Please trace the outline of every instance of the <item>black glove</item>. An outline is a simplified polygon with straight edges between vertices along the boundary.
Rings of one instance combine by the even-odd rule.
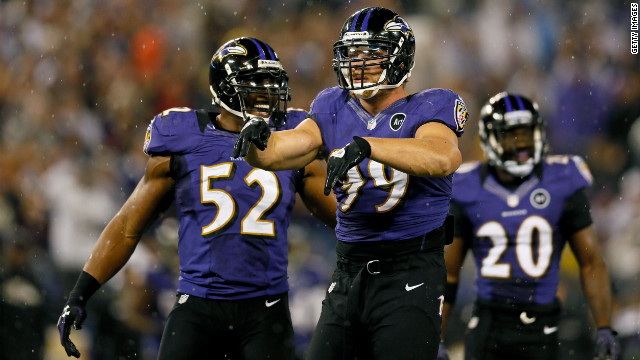
[[[364,139],[354,135],[354,140],[338,151],[333,151],[329,157],[327,168],[327,176],[324,189],[324,194],[328,196],[338,180],[342,181],[346,181],[347,173],[349,169],[358,164],[365,158],[369,157],[371,154],[371,149],[369,143]]]
[[[69,357],[72,356],[79,358],[80,354],[75,345],[69,338],[72,326],[77,330],[82,329],[82,324],[87,316],[85,306],[85,302],[80,300],[80,298],[70,297],[64,307],[61,315],[58,320],[57,325],[60,335],[60,341],[66,352]]]
[[[437,356],[437,360],[448,360],[450,359],[446,350],[446,348],[443,342],[440,342],[439,344]]]
[[[79,358],[80,354],[75,345],[69,338],[72,326],[77,330],[81,329],[83,323],[87,316],[86,307],[87,300],[97,291],[101,284],[92,276],[83,270],[69,296],[69,297],[58,320],[57,325],[59,331],[61,343],[69,357],[73,356]]]
[[[249,148],[251,143],[254,143],[257,148],[262,151],[266,149],[269,137],[270,137],[271,131],[267,122],[261,117],[251,115],[244,123],[243,127],[234,146],[233,154],[233,158],[244,157],[248,154]]]
[[[619,349],[619,345],[616,339],[617,333],[608,327],[603,327],[598,329],[596,337],[596,349],[594,357],[594,360],[615,360],[618,358],[620,350]]]

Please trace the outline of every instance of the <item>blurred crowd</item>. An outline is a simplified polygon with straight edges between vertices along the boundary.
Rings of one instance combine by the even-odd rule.
[[[0,359],[66,359],[57,337],[55,322],[66,297],[99,234],[141,178],[146,160],[142,148],[146,128],[153,115],[172,107],[210,108],[208,65],[213,52],[228,38],[254,36],[274,46],[290,76],[294,107],[307,109],[318,91],[337,83],[331,66],[332,48],[344,20],[354,11],[372,4],[364,1],[316,0],[136,0],[0,0],[0,289]],[[640,120],[640,55],[630,55],[630,3],[601,0],[537,1],[466,0],[400,1],[375,1],[400,13],[412,25],[417,41],[416,65],[407,88],[411,92],[434,87],[451,89],[462,95],[472,116],[460,144],[465,162],[481,159],[475,119],[487,97],[504,89],[537,99],[549,128],[551,152],[583,155],[595,176],[591,196],[594,217],[614,284],[614,324],[626,350],[624,359],[640,358]],[[148,231],[125,270],[100,290],[85,326],[91,331],[71,334],[86,359],[155,359],[163,320],[173,303],[177,278],[177,221],[170,211]],[[291,310],[300,351],[302,355],[317,318],[333,260],[334,235],[299,206],[290,231]],[[591,341],[594,330],[578,284],[577,265],[565,261],[561,291],[566,315],[559,333],[566,345],[563,359],[591,358],[581,341]],[[449,332],[462,334],[470,307],[459,306],[458,326],[450,325]],[[473,294],[469,273],[457,300],[470,305]]]

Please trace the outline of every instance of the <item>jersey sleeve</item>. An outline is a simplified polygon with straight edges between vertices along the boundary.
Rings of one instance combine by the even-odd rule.
[[[561,218],[558,225],[563,236],[568,237],[592,224],[591,209],[590,204],[585,189],[583,188],[578,190],[568,198],[565,201]]]
[[[572,155],[567,166],[567,175],[570,180],[571,187],[569,190],[571,194],[565,201],[562,216],[559,222],[559,228],[563,235],[567,237],[575,233],[592,224],[591,209],[586,190],[593,183],[593,179],[587,164],[580,156]]]
[[[301,122],[310,117],[308,112],[304,110],[300,109],[295,109],[291,108],[287,110],[287,124],[285,128],[283,129],[293,129],[297,127]]]
[[[313,101],[310,107],[309,116],[317,122],[319,117],[323,114],[328,114],[336,112],[336,105],[340,103],[344,104],[349,99],[348,92],[343,90],[338,87],[331,87],[321,91]]]
[[[468,111],[464,102],[460,96],[454,92],[449,90],[440,90],[438,97],[442,99],[438,102],[442,105],[435,108],[431,116],[431,120],[440,121],[446,125],[455,132],[458,137],[462,136],[464,131],[464,127],[468,119]]]
[[[593,178],[591,174],[588,166],[584,160],[580,156],[574,155],[570,157],[570,170],[569,174],[576,190],[582,189],[591,186],[593,182]]]
[[[326,89],[322,91],[315,97],[310,106],[310,116],[315,120],[317,116],[318,113],[322,107],[325,102],[323,98],[326,96],[323,96],[327,93],[328,89]]]
[[[143,149],[146,154],[167,156],[175,154],[183,154],[191,151],[197,147],[201,140],[203,132],[201,130],[197,118],[196,111],[188,108],[173,108],[162,112],[153,118],[147,129]]]
[[[409,125],[412,136],[415,136],[415,133],[420,126],[430,122],[439,122],[450,128],[458,137],[462,136],[466,122],[468,118],[468,111],[464,102],[461,97],[451,90],[445,89],[429,89],[413,95],[412,94],[410,102],[418,103],[413,107],[412,111],[416,120]]]

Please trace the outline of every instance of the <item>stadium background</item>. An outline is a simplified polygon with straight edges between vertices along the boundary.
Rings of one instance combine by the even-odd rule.
[[[464,97],[471,115],[460,144],[465,162],[482,158],[477,139],[477,117],[482,103],[492,94],[505,89],[536,98],[548,123],[552,153],[572,153],[584,156],[596,179],[590,192],[594,216],[613,281],[615,302],[614,325],[628,349],[624,359],[640,359],[640,143],[640,110],[640,55],[630,55],[630,2],[600,0],[572,1],[510,1],[488,0],[379,1],[227,0],[202,1],[174,0],[120,0],[100,1],[0,0],[0,359],[66,359],[54,326],[66,296],[100,232],[132,190],[144,171],[145,157],[141,150],[146,128],[153,115],[172,106],[209,107],[208,64],[213,53],[225,40],[240,36],[255,36],[274,46],[289,73],[293,96],[292,106],[306,109],[319,90],[337,84],[331,66],[332,46],[346,17],[363,6],[380,5],[395,9],[412,25],[417,41],[416,64],[408,87],[409,93],[432,87],[450,88]],[[169,214],[148,231],[126,268],[90,301],[89,317],[84,330],[71,333],[85,359],[114,359],[123,348],[135,348],[137,359],[155,359],[163,318],[172,305],[176,276],[176,220]],[[298,205],[290,232],[291,249],[290,270],[292,312],[301,355],[315,323],[334,259],[333,234]],[[590,359],[593,330],[587,306],[581,291],[575,262],[565,256],[560,293],[566,308],[560,331],[564,359]],[[457,308],[446,338],[453,359],[460,358],[460,343],[473,297],[473,265],[467,262]]]

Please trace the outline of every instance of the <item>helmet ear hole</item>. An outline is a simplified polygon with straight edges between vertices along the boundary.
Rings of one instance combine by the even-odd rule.
[[[233,96],[234,91],[233,90],[232,86],[230,86],[227,82],[223,81],[219,83],[220,92],[224,95],[227,96]]]

